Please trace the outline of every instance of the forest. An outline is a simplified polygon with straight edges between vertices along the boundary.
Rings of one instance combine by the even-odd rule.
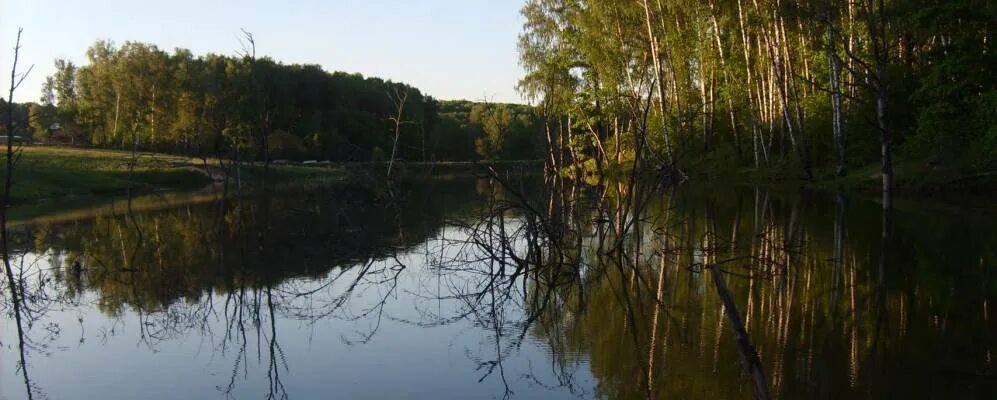
[[[833,178],[872,164],[883,176],[884,192],[891,188],[894,162],[909,162],[992,170],[997,160],[997,104],[994,35],[997,4],[984,0],[933,1],[877,0],[717,0],[695,1],[653,0],[529,0],[522,11],[526,21],[519,45],[525,75],[518,88],[535,104],[553,148],[547,163],[560,166],[582,162],[598,167],[635,164],[655,168],[680,179],[698,167],[794,170],[803,179]]]
[[[892,189],[894,163],[982,171],[997,168],[997,101],[993,31],[997,6],[986,0],[932,1],[868,0],[714,0],[698,1],[528,0],[521,11],[524,22],[518,45],[523,76],[516,88],[531,105],[438,100],[407,84],[342,72],[328,72],[317,65],[287,65],[247,49],[236,55],[195,55],[183,48],[168,52],[148,43],[98,41],[88,49],[86,65],[56,59],[56,74],[47,78],[39,102],[15,107],[23,135],[39,141],[256,160],[405,161],[542,160],[550,172],[577,169],[596,176],[611,171],[656,171],[678,181],[704,171],[787,171],[806,182],[845,176],[856,169],[881,174],[884,192]]]
[[[152,44],[127,42],[120,46],[99,40],[86,51],[88,63],[80,66],[63,59],[55,60],[56,73],[45,80],[39,103],[18,104],[13,113],[21,128],[15,134],[40,142],[165,152],[174,154],[223,156],[239,151],[242,159],[358,161],[385,161],[395,153],[395,159],[410,161],[455,161],[540,158],[534,147],[535,118],[527,105],[437,100],[406,84],[341,72],[328,73],[317,65],[288,65],[249,54],[230,56],[211,54],[196,56],[184,48],[169,53]]]
[[[333,392],[347,398],[542,398],[653,399],[673,394],[683,398],[978,398],[994,391],[995,310],[987,304],[997,296],[997,226],[993,198],[997,191],[996,1],[988,0],[523,0],[459,4],[479,11],[499,3],[523,25],[504,37],[523,74],[506,76],[526,104],[436,98],[414,84],[257,56],[253,34],[243,29],[241,52],[222,54],[163,49],[150,42],[98,40],[85,51],[85,62],[57,58],[36,102],[13,103],[31,67],[19,63],[22,30],[18,30],[0,122],[4,151],[0,197],[0,308],[4,313],[4,363],[0,398],[145,398],[317,398]],[[435,12],[402,24],[379,24],[374,28],[437,46],[419,27],[445,19]],[[913,181],[936,182],[949,192],[893,201]],[[380,37],[350,31],[350,40],[394,57]],[[458,51],[436,54],[417,48],[435,70]],[[330,24],[331,10],[292,18]],[[341,11],[358,20],[366,11],[353,2]],[[241,23],[211,13],[212,24]],[[166,11],[134,17],[166,20]],[[310,40],[334,36],[309,30]]]

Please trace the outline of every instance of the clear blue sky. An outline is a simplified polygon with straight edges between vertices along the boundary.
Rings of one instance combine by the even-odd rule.
[[[179,46],[190,49],[196,54],[208,53],[234,54],[239,50],[240,27],[251,31],[256,38],[258,55],[269,55],[280,62],[320,64],[327,70],[353,72],[409,83],[438,98],[522,102],[514,87],[521,74],[516,45],[523,21],[519,13],[523,0],[157,0],[0,0],[0,84],[6,98],[12,49],[17,26],[24,27],[22,61],[24,66],[34,64],[34,70],[15,97],[15,101],[37,101],[43,79],[52,73],[54,58],[67,58],[78,63],[85,63],[85,51],[96,39],[109,39],[119,44],[129,40],[154,43],[168,52]]]

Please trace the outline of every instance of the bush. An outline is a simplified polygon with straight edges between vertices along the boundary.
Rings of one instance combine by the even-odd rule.
[[[276,159],[300,159],[306,156],[307,150],[303,140],[299,137],[284,131],[278,130],[270,135],[269,139],[271,156]]]

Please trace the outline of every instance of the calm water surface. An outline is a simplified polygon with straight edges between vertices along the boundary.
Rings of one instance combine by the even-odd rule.
[[[952,212],[908,206],[893,212],[884,231],[879,205],[856,198],[822,193],[774,192],[753,188],[686,188],[667,190],[611,185],[600,187],[518,182],[513,193],[485,180],[409,184],[389,190],[350,186],[223,199],[211,197],[172,207],[153,199],[117,203],[96,213],[54,214],[15,225],[13,232],[23,291],[24,367],[9,293],[4,299],[0,359],[0,398],[103,399],[325,399],[463,399],[828,398],[995,398],[997,387],[993,354],[997,340],[997,225],[991,213]]]

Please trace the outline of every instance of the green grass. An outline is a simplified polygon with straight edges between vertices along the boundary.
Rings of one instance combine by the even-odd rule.
[[[22,153],[14,170],[14,183],[11,200],[16,204],[28,203],[70,196],[97,196],[122,193],[132,190],[136,192],[163,190],[183,190],[203,187],[212,180],[198,169],[193,160],[183,157],[144,153],[138,156],[133,172],[128,170],[133,157],[129,152],[109,150],[27,146],[21,149]]]
[[[207,164],[212,176],[204,172],[204,161],[200,159],[157,153],[140,152],[134,160],[131,152],[118,150],[41,146],[26,146],[20,149],[21,155],[15,168],[12,200],[15,205],[35,204],[55,199],[63,200],[69,197],[103,197],[128,193],[135,194],[168,191],[188,191],[205,187],[214,180],[221,180],[225,175],[218,160],[208,159]],[[338,166],[320,166],[272,165],[267,174],[268,183],[277,185],[345,179],[345,172]],[[251,166],[245,165],[241,173],[244,184],[251,186],[259,182],[263,169],[260,165]],[[0,174],[5,168],[0,164]]]
[[[87,202],[89,198],[97,199],[114,195],[193,190],[205,187],[213,181],[223,180],[225,175],[221,163],[210,158],[207,162],[210,174],[204,172],[204,160],[182,156],[142,152],[134,160],[130,151],[44,146],[26,146],[20,149],[21,155],[14,172],[13,203],[19,206],[53,207],[51,199],[61,203],[72,196],[74,202]],[[266,183],[272,187],[307,184],[323,184],[333,181],[381,177],[387,164],[369,163],[354,164],[272,165],[266,175]],[[444,173],[473,172],[472,163],[410,163],[399,165],[398,176],[432,172],[434,176]],[[246,164],[240,171],[243,184],[250,187],[262,183],[263,166]],[[520,165],[523,162],[497,163]],[[0,174],[5,169],[0,164]]]

